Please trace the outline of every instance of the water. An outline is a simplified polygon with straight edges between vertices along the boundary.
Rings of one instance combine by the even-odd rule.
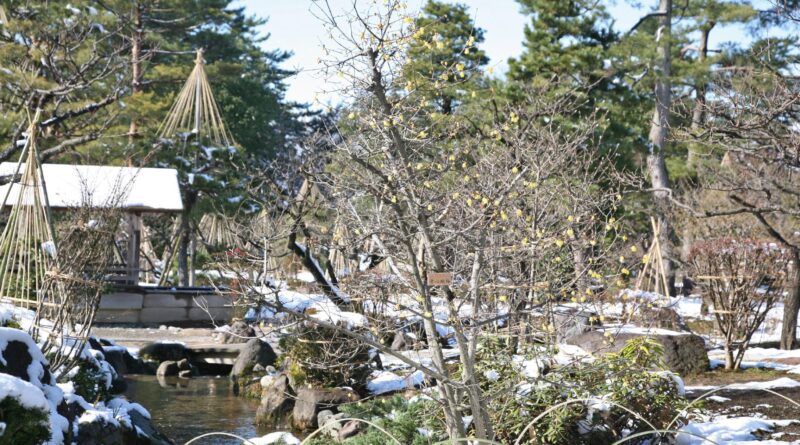
[[[129,376],[127,380],[129,385],[126,395],[149,410],[154,424],[160,431],[179,445],[183,445],[189,440],[201,434],[216,431],[222,431],[235,434],[245,438],[257,437],[266,434],[269,430],[256,429],[254,422],[258,401],[244,399],[233,394],[231,383],[228,378],[199,377],[191,379],[160,378],[153,376]],[[200,439],[194,444],[203,445],[238,445],[242,442],[232,438],[216,437]]]

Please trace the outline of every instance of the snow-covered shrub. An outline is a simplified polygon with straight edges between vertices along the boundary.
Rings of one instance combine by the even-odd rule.
[[[644,338],[631,340],[619,353],[606,355],[592,362],[577,362],[555,366],[546,373],[540,372],[546,367],[534,357],[522,357],[509,355],[500,342],[488,340],[482,343],[477,363],[481,386],[487,396],[486,409],[493,423],[497,440],[502,443],[513,443],[535,417],[554,408],[525,432],[521,443],[545,443],[555,445],[590,445],[600,443],[611,443],[634,433],[651,429],[647,422],[659,428],[665,428],[685,405],[682,383],[678,377],[662,370],[660,359],[663,352],[657,342]],[[632,440],[632,444],[644,443],[648,438],[644,436],[640,441]],[[622,406],[638,414],[640,418],[618,406]],[[560,404],[574,399],[576,401],[556,408]]]
[[[49,403],[40,389],[32,384],[18,378],[5,374],[0,374],[0,444],[27,445],[38,445],[51,438],[50,426],[50,407]]]
[[[111,398],[111,389],[113,380],[115,376],[113,369],[104,360],[93,357],[84,357],[78,362],[78,366],[69,379],[74,385],[75,393],[92,403],[100,401],[105,401]]]
[[[337,330],[316,326],[299,325],[292,333],[281,338],[278,344],[283,353],[280,358],[295,387],[306,385],[317,387],[336,387],[347,386],[359,391],[363,389],[372,371],[370,364],[371,352],[368,346],[349,337]]]
[[[730,370],[739,368],[750,340],[776,302],[780,301],[789,283],[791,264],[791,255],[787,249],[773,243],[751,240],[720,239],[695,243],[689,255],[689,262],[694,280],[698,282],[704,299],[713,307],[712,312],[724,341],[726,356],[725,368]]]

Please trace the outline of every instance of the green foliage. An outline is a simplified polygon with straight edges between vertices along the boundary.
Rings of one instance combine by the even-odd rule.
[[[49,418],[49,413],[36,409],[31,409],[23,407],[17,400],[9,397],[0,401],[0,422],[5,423],[5,428],[4,432],[0,433],[0,445],[39,445],[50,439]]]
[[[278,345],[284,353],[281,357],[282,367],[286,370],[294,386],[306,385],[325,388],[348,386],[360,391],[372,370],[370,363],[370,348],[366,345],[358,342],[336,330],[315,326],[303,326],[296,327],[294,332],[281,338]]]
[[[591,399],[555,408],[530,428],[523,443],[541,443],[565,445],[611,443],[629,434],[651,429],[646,422],[615,405],[620,405],[633,411],[658,428],[664,428],[676,417],[685,403],[673,376],[661,370],[662,346],[654,340],[642,338],[629,341],[619,353],[606,355],[592,363],[579,363],[557,366],[551,371],[536,379],[521,378],[519,366],[499,341],[489,339],[482,342],[476,365],[481,387],[487,395],[488,409],[499,442],[513,442],[532,419],[563,402],[573,399]],[[537,350],[538,357],[547,357],[555,351]],[[486,377],[490,370],[497,378],[490,379]],[[528,359],[536,358],[531,354]]]
[[[417,445],[425,445],[445,439],[442,434],[443,422],[439,417],[440,411],[434,402],[422,400],[411,403],[399,396],[394,396],[389,398],[381,398],[352,404],[342,405],[340,409],[347,418],[358,418],[373,422],[385,430],[402,444]],[[342,443],[348,445],[382,445],[394,442],[385,433],[370,425],[364,432],[346,440]],[[307,443],[311,445],[326,445],[331,443],[329,438],[316,438]],[[418,429],[423,429],[432,433],[430,437],[423,436]]]
[[[86,360],[82,360],[79,365],[75,374],[71,379],[74,385],[75,393],[81,396],[87,401],[91,403],[108,400],[112,396],[107,385],[108,377],[108,372],[99,367],[93,363]]]
[[[467,91],[476,89],[474,83],[480,76],[479,69],[488,62],[485,52],[476,46],[484,41],[484,31],[480,28],[475,27],[467,6],[462,4],[449,4],[434,0],[429,0],[423,8],[422,13],[414,22],[414,33],[408,48],[408,61],[403,66],[403,75],[407,82],[406,89],[424,97],[428,97],[436,106],[436,110],[446,115],[453,113],[458,104],[467,97]]]

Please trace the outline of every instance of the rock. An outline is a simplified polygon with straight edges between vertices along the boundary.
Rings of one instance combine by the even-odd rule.
[[[327,409],[336,410],[338,406],[344,403],[348,403],[357,401],[361,398],[352,390],[343,388],[328,388],[324,389],[312,388],[302,388],[297,391],[297,397],[292,414],[292,426],[300,430],[307,430],[317,428],[317,414],[321,411]]]
[[[233,366],[230,376],[232,380],[237,380],[241,377],[252,373],[255,366],[260,365],[264,367],[273,365],[277,357],[271,346],[265,341],[255,338],[248,341],[240,352]]]
[[[177,362],[178,369],[182,371],[191,371],[192,367],[190,363],[187,359],[182,359]]]
[[[146,417],[136,410],[129,410],[128,414],[130,418],[133,429],[132,433],[137,436],[131,438],[129,434],[126,435],[126,444],[161,445],[173,445],[173,442],[160,433],[153,425],[151,419]],[[137,430],[146,435],[149,442],[145,442],[142,437],[136,434]]]
[[[600,326],[601,324],[596,314],[592,312],[570,309],[563,309],[554,313],[553,316],[557,340],[560,342],[565,340],[582,334]]]
[[[293,410],[295,403],[295,393],[289,383],[288,377],[284,374],[280,374],[274,378],[269,386],[263,390],[261,402],[257,410],[256,417],[256,424],[276,427],[284,424],[289,413]]]
[[[338,420],[344,417],[344,413],[335,414],[330,410],[321,410],[317,416],[317,423],[322,431],[321,434],[329,436],[334,439],[337,439],[342,425]]]
[[[681,316],[673,309],[666,307],[656,307],[651,309],[644,307],[639,310],[636,318],[640,320],[642,325],[663,329],[678,331],[688,332],[689,330]]]
[[[28,345],[20,341],[13,340],[8,342],[2,352],[2,356],[6,364],[0,364],[0,372],[11,375],[30,382],[28,371],[28,367],[32,364],[33,358],[29,350]]]
[[[403,332],[398,331],[394,335],[390,348],[395,351],[401,351],[410,350],[414,340],[409,337]]]
[[[177,376],[180,370],[179,370],[177,362],[168,360],[161,363],[157,370],[156,375],[160,377]]]
[[[79,420],[79,428],[76,443],[83,445],[122,445],[124,433],[120,424],[107,421],[103,416],[92,416],[84,414]]]
[[[118,375],[116,375],[112,380],[111,388],[110,386],[109,391],[110,394],[122,394],[126,392],[128,388],[128,384],[126,380]]]
[[[192,377],[193,374],[191,370],[180,370],[178,373],[178,377],[187,379]]]
[[[143,360],[156,362],[160,363],[166,361],[178,361],[182,359],[190,357],[190,351],[181,343],[171,343],[155,342],[147,345],[140,349],[139,355]]]
[[[358,434],[364,430],[365,424],[361,422],[354,420],[347,421],[340,429],[336,439],[340,442],[344,442],[343,441]]]
[[[112,366],[119,375],[136,374],[143,374],[152,373],[141,359],[132,355],[125,347],[117,346],[104,346],[99,350],[102,351],[106,361]]]
[[[256,337],[256,333],[253,327],[241,320],[236,320],[230,325],[228,330],[222,334],[222,343],[226,344],[241,343],[245,343]]]
[[[663,335],[653,335],[649,336],[661,343],[664,350],[664,363],[670,370],[682,376],[697,374],[705,371],[710,367],[704,339],[698,335],[685,333],[687,334]],[[588,352],[594,354],[617,352],[621,350],[629,340],[645,336],[643,334],[633,333],[620,333],[614,336],[614,343],[607,343],[603,331],[590,331],[566,340],[565,343],[581,347]]]

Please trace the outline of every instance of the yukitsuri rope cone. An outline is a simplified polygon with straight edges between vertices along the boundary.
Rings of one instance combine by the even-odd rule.
[[[0,210],[4,210],[14,190],[16,192],[15,201],[11,208],[6,225],[0,237],[0,296],[27,308],[35,308],[46,303],[43,293],[46,273],[56,264],[56,245],[44,180],[38,156],[36,141],[40,111],[38,109],[27,130],[27,138],[14,173],[15,178],[22,172],[20,181],[16,184],[12,182],[5,193]]]
[[[182,133],[193,133],[200,137],[206,137],[213,143],[222,147],[230,147],[234,143],[232,136],[223,123],[220,114],[204,69],[203,49],[198,49],[194,68],[169,112],[167,118],[161,126],[158,132],[159,138],[170,138]]]
[[[651,223],[654,235],[653,240],[643,260],[644,264],[635,284],[635,290],[650,291],[663,296],[668,300],[669,294],[668,279],[665,272],[660,244],[657,234],[659,233],[659,226],[655,219],[651,218]]]
[[[221,116],[205,71],[204,50],[198,48],[194,67],[158,132],[159,139],[169,139],[178,136],[183,138],[185,142],[190,135],[195,135],[198,142],[203,144],[207,141],[220,148],[231,148],[234,143],[233,137],[225,126]],[[177,231],[175,239],[165,256],[168,261],[164,263],[165,267],[159,280],[159,285],[166,285],[169,276],[173,257],[176,253],[182,237],[190,236],[183,231]]]

